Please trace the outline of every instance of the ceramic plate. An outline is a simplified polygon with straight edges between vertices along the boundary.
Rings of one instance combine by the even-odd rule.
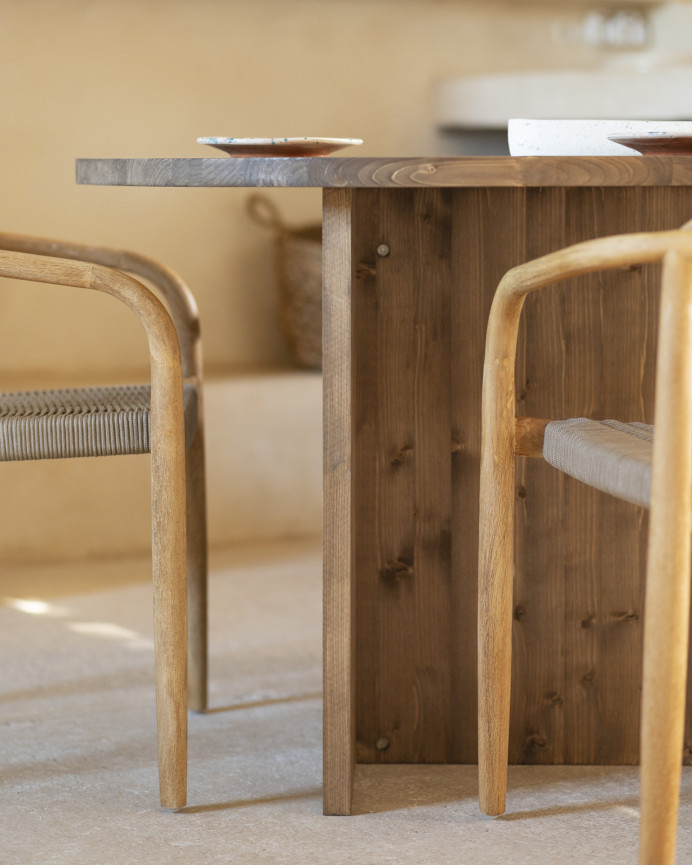
[[[681,134],[654,131],[647,133],[624,136],[618,134],[608,135],[609,140],[634,150],[643,155],[692,155],[692,134]]]
[[[292,138],[272,138],[262,139],[211,137],[197,138],[197,143],[211,146],[221,150],[231,156],[240,157],[289,157],[324,156],[349,146],[359,145],[363,143],[361,139],[319,138],[312,137]]]
[[[692,121],[592,119],[510,119],[508,125],[508,139],[510,154],[516,156],[633,156],[635,152],[630,145],[625,146],[625,140],[648,141],[652,134],[674,136],[679,138],[692,136]],[[673,152],[667,148],[666,153]]]

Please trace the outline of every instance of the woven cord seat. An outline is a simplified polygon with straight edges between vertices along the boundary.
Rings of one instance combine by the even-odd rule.
[[[614,420],[591,420],[584,417],[549,422],[546,427],[543,448],[543,459],[561,471],[590,486],[636,505],[648,507],[650,503],[653,441],[653,426],[640,423],[625,423]]]
[[[0,394],[0,461],[11,461],[144,454],[150,452],[151,388],[147,385],[120,386],[23,392]],[[192,384],[183,387],[185,419],[186,443],[189,447],[197,425],[197,390]]]

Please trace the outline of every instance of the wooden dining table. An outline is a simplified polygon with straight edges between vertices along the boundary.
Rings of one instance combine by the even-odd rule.
[[[578,241],[613,233],[676,228],[692,217],[692,157],[596,157],[79,159],[76,179],[83,184],[165,187],[322,187],[323,195],[324,566],[324,812],[350,814],[356,764],[476,762],[476,606],[480,411],[485,327],[493,292],[503,272],[520,262]],[[576,483],[537,460],[523,460],[516,477],[517,534],[510,763],[628,764],[637,763],[646,513]],[[605,416],[651,423],[659,270],[646,266],[581,278],[568,290],[559,286],[528,302],[518,349],[518,413],[538,417]],[[692,755],[692,724],[686,724],[685,759]]]

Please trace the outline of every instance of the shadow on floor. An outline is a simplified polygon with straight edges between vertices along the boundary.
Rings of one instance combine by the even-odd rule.
[[[195,806],[187,806],[175,812],[181,814],[190,814],[207,813],[230,810],[261,805],[270,805],[283,802],[287,802],[321,797],[321,789],[313,789],[315,790],[301,791],[274,796],[262,797],[245,800],[239,800]]]
[[[320,700],[323,697],[321,691],[312,693],[260,700],[241,702],[219,707],[212,707],[199,714],[213,714],[258,708],[263,707],[316,700]]]

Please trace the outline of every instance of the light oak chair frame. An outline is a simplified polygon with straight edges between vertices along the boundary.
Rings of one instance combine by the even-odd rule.
[[[182,379],[201,385],[201,356],[198,320],[194,299],[176,275],[157,263],[136,254],[5,234],[0,235],[0,277],[92,289],[106,293],[128,306],[142,324],[148,340],[151,374],[151,474],[155,663],[160,795],[162,807],[176,810],[186,803],[187,769],[188,649],[188,571],[191,575],[190,592],[192,708],[206,709],[206,536],[202,412],[193,441],[186,451]],[[128,270],[148,279],[160,289],[170,309],[142,283],[120,271]]]
[[[146,280],[153,285],[164,301],[173,321],[179,342],[184,384],[195,385],[197,396],[197,422],[193,438],[186,449],[186,500],[189,636],[189,709],[203,713],[208,707],[208,654],[207,575],[208,571],[203,398],[202,382],[203,376],[201,333],[197,306],[193,295],[177,274],[157,261],[137,253],[103,247],[4,233],[0,233],[0,249],[93,263],[132,274]]]
[[[509,730],[514,556],[515,457],[541,457],[545,419],[515,418],[515,359],[520,316],[526,295],[551,284],[598,270],[663,261],[656,377],[652,481],[645,603],[641,749],[641,807],[640,862],[649,865],[673,865],[682,757],[689,623],[690,577],[690,533],[692,526],[692,231],[632,234],[583,242],[509,270],[497,289],[489,319],[484,368],[480,512],[479,583],[479,797],[482,811],[493,816],[505,812]]]

